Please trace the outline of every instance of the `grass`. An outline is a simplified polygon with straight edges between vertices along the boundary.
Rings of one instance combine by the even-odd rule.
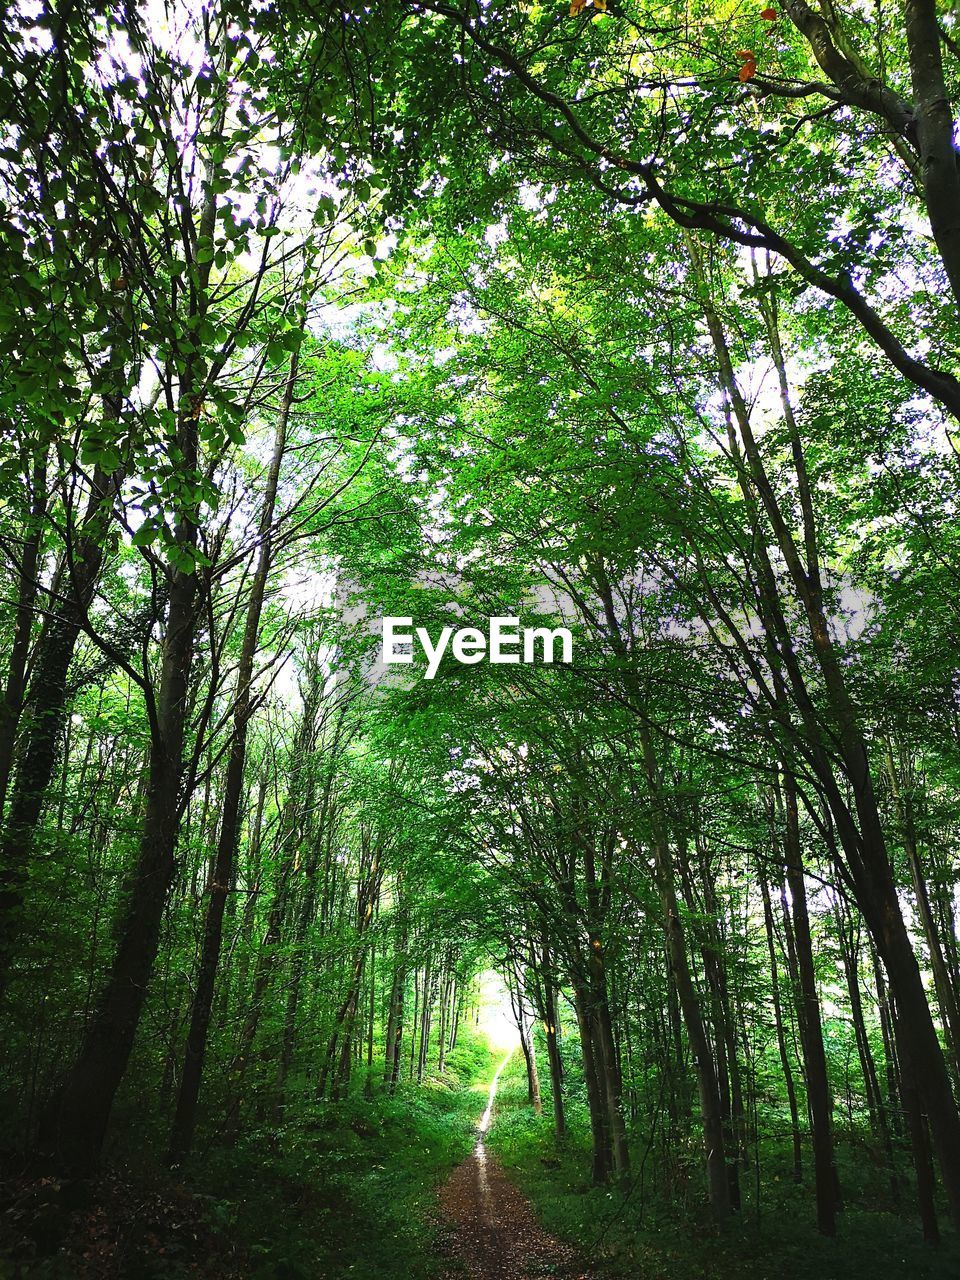
[[[851,1151],[841,1151],[840,1179],[848,1190],[848,1205],[840,1217],[838,1238],[828,1241],[815,1230],[811,1187],[798,1187],[775,1170],[786,1167],[787,1152],[762,1152],[765,1175],[759,1223],[751,1205],[741,1219],[719,1233],[708,1221],[696,1171],[692,1172],[689,1202],[680,1209],[651,1198],[649,1186],[655,1171],[648,1166],[643,1201],[638,1181],[627,1193],[589,1185],[589,1135],[583,1111],[572,1110],[573,1135],[564,1149],[556,1149],[548,1102],[540,1118],[527,1103],[523,1059],[514,1058],[501,1078],[497,1111],[488,1142],[506,1170],[533,1203],[541,1222],[551,1234],[580,1246],[600,1275],[645,1280],[826,1280],[955,1280],[960,1273],[960,1243],[951,1233],[937,1249],[924,1245],[915,1220],[875,1207],[874,1176]]]
[[[158,1168],[128,1160],[87,1192],[88,1202],[71,1205],[44,1182],[20,1187],[17,1231],[37,1241],[26,1266],[16,1266],[0,1244],[0,1276],[31,1280],[171,1280],[200,1276],[223,1280],[431,1280],[443,1264],[435,1244],[438,1228],[435,1189],[471,1149],[488,1086],[498,1062],[482,1038],[465,1035],[444,1074],[386,1097],[377,1082],[367,1097],[361,1082],[344,1102],[311,1104],[288,1123],[266,1125],[231,1147],[215,1148],[177,1180]],[[651,1280],[951,1280],[960,1275],[960,1247],[952,1235],[936,1250],[923,1245],[914,1219],[889,1211],[883,1174],[848,1142],[839,1148],[840,1177],[848,1198],[836,1241],[825,1240],[814,1230],[811,1186],[796,1187],[788,1175],[789,1153],[773,1145],[761,1151],[763,1195],[759,1220],[751,1202],[740,1219],[719,1233],[709,1222],[697,1158],[691,1153],[686,1195],[681,1204],[656,1194],[656,1168],[625,1191],[590,1186],[589,1129],[582,1105],[570,1104],[571,1137],[561,1150],[555,1146],[549,1104],[539,1118],[527,1104],[523,1059],[515,1053],[501,1077],[489,1146],[533,1204],[546,1230],[579,1246],[599,1277]],[[643,1149],[639,1136],[632,1145],[637,1168]]]
[[[439,1227],[434,1189],[471,1150],[495,1060],[484,1040],[465,1031],[443,1077],[428,1077],[422,1087],[402,1085],[393,1097],[385,1095],[378,1079],[367,1095],[362,1078],[343,1102],[297,1105],[289,1123],[265,1124],[232,1146],[215,1147],[176,1177],[134,1145],[125,1145],[111,1168],[94,1181],[72,1184],[19,1171],[0,1170],[0,1194],[11,1207],[0,1219],[0,1280],[235,1280],[431,1280],[441,1265],[435,1241]]]
[[[339,1104],[327,1103],[301,1114],[288,1128],[250,1135],[235,1149],[212,1154],[196,1177],[212,1197],[212,1213],[223,1231],[238,1235],[252,1264],[251,1280],[382,1280],[386,1276],[414,1280],[429,1280],[439,1266],[433,1246],[437,1226],[435,1188],[470,1151],[494,1062],[484,1041],[467,1034],[449,1060],[444,1079],[428,1078],[423,1087],[401,1086],[392,1098],[376,1090],[370,1098],[358,1091]]]

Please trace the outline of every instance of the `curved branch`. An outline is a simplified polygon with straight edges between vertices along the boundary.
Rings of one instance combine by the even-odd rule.
[[[513,53],[489,40],[469,15],[439,0],[413,0],[412,10],[432,13],[455,22],[482,53],[516,77],[530,93],[561,116],[576,141],[586,151],[615,168],[642,181],[646,198],[651,198],[680,226],[707,231],[737,244],[767,250],[783,258],[808,283],[840,302],[856,319],[898,371],[960,420],[960,381],[953,374],[928,366],[910,354],[845,272],[833,277],[758,215],[736,206],[693,200],[673,194],[662,183],[652,162],[638,161],[613,150],[586,130],[570,104],[531,73]],[[579,163],[586,177],[598,187],[605,182],[569,145],[541,125],[542,137],[554,148]],[[615,194],[623,203],[636,204],[645,197],[626,192]],[[802,0],[788,0],[793,8]]]

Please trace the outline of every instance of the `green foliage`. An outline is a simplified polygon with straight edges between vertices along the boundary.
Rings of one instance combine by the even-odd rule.
[[[200,1184],[213,1198],[213,1217],[224,1232],[241,1240],[254,1262],[252,1275],[262,1280],[357,1276],[369,1280],[388,1274],[426,1280],[436,1274],[437,1260],[431,1253],[432,1231],[436,1229],[435,1187],[471,1149],[482,1095],[471,1086],[482,1085],[491,1073],[491,1055],[483,1040],[466,1036],[450,1058],[450,1075],[422,1090],[404,1085],[392,1098],[383,1095],[378,1084],[369,1096],[360,1086],[344,1103],[301,1108],[287,1123],[249,1132],[233,1151],[217,1152],[199,1171]]]
[[[432,1187],[466,1151],[492,1060],[472,1026],[483,971],[500,972],[518,1031],[538,1046],[546,1115],[518,1102],[521,1055],[513,1057],[493,1144],[556,1229],[627,1275],[948,1275],[957,1245],[922,1254],[907,1216],[960,1211],[960,956],[956,927],[960,829],[958,326],[957,14],[930,6],[622,2],[298,4],[111,6],[16,7],[0,50],[0,974],[2,1142],[35,1225],[50,1207],[32,1160],[77,1172],[63,1132],[88,1125],[87,1163],[153,1169],[162,1200],[183,1176],[205,1190],[222,1237],[241,1237],[256,1276],[430,1275]],[[392,613],[432,629],[499,616],[571,628],[572,664],[466,667],[447,654],[434,681],[378,666],[378,621]],[[134,1231],[135,1252],[109,1264],[174,1277],[190,1267]],[[95,1191],[130,1220],[136,1179],[111,1190],[109,1171]],[[829,1229],[833,1158],[844,1202],[838,1243],[813,1234]],[[551,1138],[552,1102],[565,1105],[566,1142]],[[813,1188],[810,1145],[827,1154]]]
[[[863,1153],[856,1145],[841,1151],[840,1171],[847,1198],[837,1242],[812,1236],[803,1223],[804,1191],[791,1180],[788,1150],[782,1141],[766,1140],[760,1150],[762,1191],[759,1210],[751,1192],[740,1221],[717,1234],[695,1183],[689,1184],[680,1198],[664,1197],[643,1173],[636,1173],[625,1190],[591,1186],[584,1178],[586,1135],[582,1130],[574,1141],[558,1148],[545,1117],[536,1115],[526,1101],[522,1062],[515,1059],[501,1084],[496,1121],[488,1141],[492,1151],[533,1202],[546,1229],[578,1245],[594,1262],[598,1275],[655,1280],[667,1271],[678,1280],[744,1280],[755,1277],[790,1280],[864,1280],[882,1273],[941,1280],[953,1275],[960,1259],[955,1239],[935,1251],[920,1243],[913,1227],[876,1206],[885,1198],[882,1173],[863,1160]],[[637,1141],[641,1157],[648,1135],[639,1131]]]

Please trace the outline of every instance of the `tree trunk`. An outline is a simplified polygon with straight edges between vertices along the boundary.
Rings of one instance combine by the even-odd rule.
[[[592,1135],[592,1180],[595,1185],[603,1185],[608,1181],[612,1166],[612,1154],[608,1125],[608,1115],[599,1076],[593,1029],[590,1024],[590,1017],[586,1003],[584,984],[574,977],[574,1005],[577,1018]]]
[[[55,1155],[61,1168],[88,1173],[98,1162],[115,1095],[126,1070],[156,954],[163,913],[175,868],[175,848],[179,825],[179,800],[185,713],[197,615],[197,581],[195,575],[175,571],[172,578],[157,711],[158,731],[151,750],[148,796],[138,857],[117,931],[119,941],[113,964],[84,1036],[77,1063],[51,1101],[43,1118],[41,1146]],[[195,525],[181,531],[183,541],[197,538]]]
[[[444,1071],[447,1048],[448,1014],[448,1009],[451,996],[452,974],[450,969],[451,959],[450,951],[447,952],[441,984],[440,1009],[440,1021],[438,1042],[438,1060],[437,1065],[438,1073],[442,1075]]]
[[[952,113],[942,65],[941,36],[935,0],[905,0],[903,12],[914,98],[914,118],[924,196],[933,234],[956,301],[960,304],[960,179]]]
[[[956,992],[948,967],[944,948],[934,915],[927,883],[918,848],[911,795],[900,784],[891,746],[888,740],[886,755],[887,773],[900,819],[904,846],[915,894],[918,914],[928,947],[936,994],[952,1069],[956,1079],[960,1083],[960,1019]]]
[[[434,996],[434,978],[432,958],[432,950],[428,948],[423,983],[423,996],[421,1010],[420,1038],[416,1077],[418,1085],[422,1083],[428,1056],[431,1031]]]
[[[772,910],[769,890],[765,876],[761,873],[759,877],[763,902],[765,927],[770,961],[771,985],[778,1048],[790,1115],[793,1152],[794,1180],[799,1184],[802,1180],[802,1143],[795,1083],[786,1042],[779,978],[779,969],[776,952]]]
[[[595,1030],[598,1052],[596,1056],[598,1077],[605,1101],[614,1175],[619,1180],[626,1179],[630,1167],[629,1152],[622,1105],[622,1089],[620,1064],[613,1031],[608,999],[606,969],[600,938],[595,936],[590,939],[589,959],[591,1018]]]
[[[91,494],[71,551],[57,572],[50,609],[38,639],[29,688],[23,710],[23,735],[6,820],[0,840],[0,996],[6,987],[20,924],[34,841],[43,805],[53,774],[67,715],[67,679],[72,657],[100,575],[104,557],[104,537],[121,473],[107,474],[97,468],[93,476]]]
[[[842,901],[838,901],[836,912],[841,957],[846,978],[856,1042],[872,1129],[883,1149],[890,1173],[891,1196],[895,1205],[899,1200],[899,1186],[892,1140],[886,1106],[883,1098],[865,1019],[860,984],[860,954],[859,941],[853,922],[847,923]]]
[[[784,799],[786,814],[786,872],[792,900],[792,912],[803,1013],[802,1030],[808,1100],[811,1114],[818,1229],[825,1235],[833,1236],[836,1231],[837,1180],[833,1154],[832,1107],[813,954],[812,940],[801,856],[796,789],[791,777],[784,775]]]
[[[44,445],[38,451],[32,474],[32,496],[29,527],[23,545],[17,572],[18,585],[13,635],[5,689],[0,700],[0,823],[3,815],[13,757],[15,736],[21,713],[26,689],[26,669],[34,618],[34,608],[38,587],[39,556],[43,530],[42,523],[46,509],[47,451]]]
[[[924,1239],[931,1243],[938,1243],[940,1236],[935,1201],[935,1185],[927,1120],[923,1112],[921,1100],[916,1086],[910,1045],[895,1010],[894,1015],[894,1027],[898,1048],[901,1094],[906,1117],[916,1178],[917,1202]]]
[[[889,998],[880,960],[875,948],[870,945],[871,962],[874,974],[884,1053],[884,1063],[887,1091],[887,1102],[891,1128],[894,1134],[899,1135],[903,1132],[899,1117],[902,1106],[898,1082],[899,1070],[893,1012]]]
[[[233,732],[224,785],[220,830],[215,861],[209,879],[200,961],[192,1004],[180,1084],[167,1157],[169,1164],[181,1163],[189,1154],[192,1146],[220,953],[226,901],[234,880],[246,756],[247,733],[252,711],[252,686],[264,598],[272,562],[272,531],[280,473],[285,451],[289,416],[297,378],[298,358],[294,352],[286,382],[258,528],[260,545],[250,590],[237,673]]]
[[[557,1006],[551,966],[551,960],[548,948],[544,944],[541,954],[541,975],[543,987],[543,1017],[550,1075],[552,1100],[556,1138],[559,1142],[566,1136],[566,1123],[563,1093],[563,1074],[557,1030]]]
[[[404,1001],[408,970],[407,963],[407,916],[399,883],[397,887],[398,911],[398,930],[395,951],[395,959],[386,1030],[384,1076],[384,1084],[391,1093],[395,1088],[399,1078],[401,1063]]]

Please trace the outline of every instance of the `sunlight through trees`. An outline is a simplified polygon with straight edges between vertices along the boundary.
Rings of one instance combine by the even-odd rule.
[[[960,165],[956,142],[960,21],[950,5],[844,6],[823,2],[387,0],[377,6],[236,0],[132,4],[16,0],[0,37],[0,1078],[0,1267],[26,1277],[436,1277],[457,1264],[481,1279],[551,1267],[584,1276],[931,1276],[956,1275],[960,1218],[960,647]],[[468,1195],[481,1100],[507,1057],[483,1140],[486,1197],[504,1198],[503,1231]],[[443,1244],[458,1221],[485,1242],[470,1254]]]

